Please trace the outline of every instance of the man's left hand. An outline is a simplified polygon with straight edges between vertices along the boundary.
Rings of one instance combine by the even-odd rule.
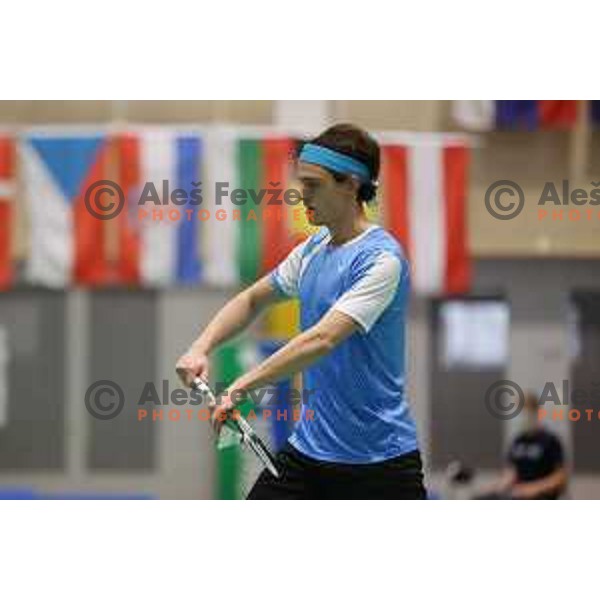
[[[211,419],[211,423],[218,435],[224,424],[228,418],[234,418],[233,412],[241,402],[243,402],[246,396],[246,391],[241,384],[236,381],[219,396],[216,403],[210,406],[212,412]]]

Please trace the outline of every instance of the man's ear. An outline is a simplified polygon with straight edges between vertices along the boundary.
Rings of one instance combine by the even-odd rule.
[[[343,184],[348,192],[353,198],[357,198],[360,186],[358,179],[352,176],[348,176],[344,181]]]

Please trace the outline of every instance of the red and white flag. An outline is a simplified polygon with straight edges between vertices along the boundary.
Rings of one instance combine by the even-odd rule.
[[[119,158],[120,186],[126,196],[126,208],[118,215],[119,245],[118,271],[120,281],[124,283],[158,287],[183,284],[194,285],[200,282],[202,267],[198,250],[198,220],[199,204],[192,196],[202,190],[195,188],[202,177],[202,161],[203,139],[196,133],[167,128],[149,128],[145,130],[122,133],[116,140]],[[185,193],[177,204],[173,204],[172,195],[176,191]]]
[[[411,144],[383,146],[383,217],[388,230],[394,234],[403,246],[411,262],[413,287],[416,292],[425,295],[445,295],[466,293],[470,287],[471,271],[468,243],[466,204],[469,149],[466,145],[430,139]]]
[[[11,251],[13,234],[15,226],[14,205],[15,163],[15,149],[14,140],[10,137],[0,135],[0,289],[7,289],[13,282],[13,271]]]
[[[56,132],[32,131],[21,137],[20,146],[21,171],[23,175],[23,193],[27,202],[30,227],[30,252],[26,274],[29,281],[35,284],[58,288],[73,285],[103,285],[109,282],[109,267],[105,241],[105,221],[97,218],[93,215],[86,200],[89,190],[98,189],[98,182],[106,180],[109,151],[108,137],[102,132],[71,131],[62,133]]]

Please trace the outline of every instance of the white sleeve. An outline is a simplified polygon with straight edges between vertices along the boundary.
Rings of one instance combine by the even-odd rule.
[[[294,248],[288,255],[270,274],[270,280],[279,293],[285,296],[292,298],[298,296],[298,284],[302,262],[303,251],[309,240],[305,240]]]
[[[361,325],[365,333],[369,331],[394,298],[402,272],[402,265],[399,258],[389,253],[382,253],[353,286],[340,297],[332,307],[332,309],[338,310],[348,315]]]

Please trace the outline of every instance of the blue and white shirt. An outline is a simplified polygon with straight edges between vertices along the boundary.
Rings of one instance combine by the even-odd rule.
[[[300,298],[301,330],[312,327],[332,308],[347,314],[360,325],[360,329],[303,372],[303,389],[309,391],[308,402],[303,404],[302,415],[289,441],[301,453],[321,461],[360,464],[379,462],[415,450],[417,446],[416,428],[407,403],[405,385],[405,334],[407,299],[409,288],[409,265],[401,248],[394,238],[379,226],[372,225],[360,235],[341,245],[330,245],[331,236],[325,227],[296,247],[270,275],[270,282],[282,296]],[[306,417],[308,409],[314,411],[311,418]]]

